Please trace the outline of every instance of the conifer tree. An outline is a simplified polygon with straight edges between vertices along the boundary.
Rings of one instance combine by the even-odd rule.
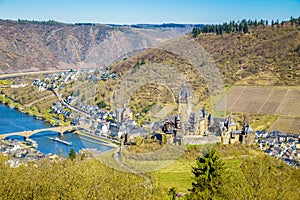
[[[223,163],[216,154],[216,152],[214,148],[212,148],[203,153],[203,156],[199,156],[197,159],[195,167],[192,167],[192,173],[194,174],[195,178],[195,182],[192,183],[192,187],[191,192],[190,199],[213,199],[213,197],[220,195],[222,183],[222,179],[221,174],[222,176],[223,168],[224,164]]]
[[[70,150],[69,157],[69,159],[72,160],[72,161],[76,159],[76,154],[73,148]]]

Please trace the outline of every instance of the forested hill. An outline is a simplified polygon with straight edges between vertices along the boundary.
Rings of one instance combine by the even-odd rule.
[[[163,25],[149,28],[119,25],[117,26],[88,23],[65,24],[53,21],[42,22],[22,20],[15,21],[7,20],[0,20],[0,74],[7,73],[13,73],[21,71],[32,71],[56,69],[83,67],[92,68],[110,64],[113,60],[126,53],[137,49],[141,50],[152,46],[167,39],[186,34],[192,30],[192,26],[187,25],[182,26],[169,24],[164,27]]]

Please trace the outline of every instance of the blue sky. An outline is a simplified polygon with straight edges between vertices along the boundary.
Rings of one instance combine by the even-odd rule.
[[[287,20],[292,16],[296,17],[300,16],[300,0],[206,0],[123,0],[86,0],[82,1],[76,0],[0,0],[0,19],[10,19],[47,20],[51,19],[58,21],[70,23],[81,22],[112,23],[125,24],[148,23],[221,23],[231,20],[252,19],[272,19]]]

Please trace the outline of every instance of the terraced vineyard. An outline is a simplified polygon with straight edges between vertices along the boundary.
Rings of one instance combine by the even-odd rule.
[[[300,118],[283,117],[279,117],[272,125],[269,129],[270,130],[279,130],[283,132],[298,133],[300,132]]]
[[[244,86],[233,86],[226,95],[219,103],[216,108],[218,110],[223,110],[225,104],[226,111],[233,112],[239,112],[256,114],[263,115],[273,115],[278,117],[276,121],[272,124],[269,130],[279,130],[285,132],[299,133],[300,127],[300,87],[282,87],[284,86],[276,87]]]
[[[284,116],[295,117],[300,117],[300,102],[298,101],[300,97],[300,87],[275,87],[243,86],[235,86],[230,89],[225,98],[223,98],[217,107],[217,110],[221,110],[221,105],[225,105],[227,111],[236,112],[246,112],[260,114],[264,114]]]

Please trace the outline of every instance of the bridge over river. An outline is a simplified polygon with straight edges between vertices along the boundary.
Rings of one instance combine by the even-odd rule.
[[[49,128],[39,129],[28,131],[13,132],[9,133],[3,134],[0,135],[0,139],[3,139],[10,136],[14,136],[16,135],[23,136],[25,138],[29,138],[30,136],[40,132],[51,131],[57,132],[60,134],[58,135],[63,135],[64,133],[68,131],[72,131],[76,129],[78,127],[74,126],[67,126],[63,127],[55,127]]]

